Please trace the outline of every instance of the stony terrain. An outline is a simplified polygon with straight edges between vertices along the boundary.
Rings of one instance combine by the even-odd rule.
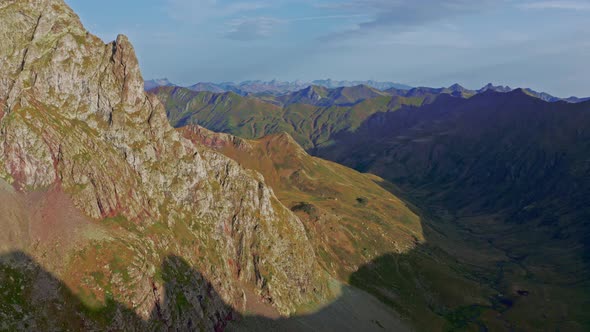
[[[0,174],[3,200],[12,203],[0,209],[2,224],[10,230],[0,247],[3,252],[25,251],[29,258],[17,253],[4,256],[0,276],[6,307],[2,307],[2,329],[54,329],[69,323],[91,328],[129,329],[136,324],[177,327],[200,323],[204,329],[211,329],[227,320],[229,310],[222,301],[237,309],[247,306],[243,290],[247,288],[282,314],[289,314],[302,304],[326,297],[325,279],[300,219],[280,203],[258,173],[244,169],[237,163],[219,153],[185,139],[168,124],[163,107],[155,97],[146,95],[134,50],[124,35],[107,44],[86,31],[75,14],[60,0],[5,0],[0,3],[0,135]],[[220,295],[220,301],[202,301],[203,289],[189,287],[193,281],[163,271],[170,256],[181,257],[191,268],[200,271]],[[185,285],[176,287],[175,304],[191,303],[190,310],[172,312],[160,305],[166,295],[162,291],[165,283]],[[41,285],[48,296],[37,297],[39,293],[7,289],[16,278],[27,282],[20,290]],[[36,261],[72,290],[67,292],[43,272],[33,269],[32,260]],[[91,311],[67,307],[68,297],[77,296]],[[127,319],[125,307],[135,312],[141,320]],[[95,320],[95,312],[105,313]],[[159,315],[151,315],[156,307]]]
[[[386,181],[371,174],[363,174],[338,164],[310,156],[286,133],[267,136],[258,140],[246,140],[227,134],[213,132],[198,126],[188,126],[180,129],[184,136],[195,142],[208,146],[237,161],[244,167],[261,173],[272,188],[281,202],[298,215],[303,222],[312,244],[324,269],[343,282],[347,282],[352,273],[380,256],[391,253],[402,254],[413,250],[423,239],[420,218],[401,200],[379,185]]]

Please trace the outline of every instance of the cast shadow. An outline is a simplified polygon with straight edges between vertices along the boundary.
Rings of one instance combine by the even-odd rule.
[[[408,331],[406,322],[401,321],[393,311],[365,292],[349,287],[344,288],[340,297],[324,308],[312,314],[285,318],[273,319],[260,316],[241,315],[223,300],[210,282],[179,256],[169,256],[164,259],[161,269],[164,286],[160,287],[151,282],[146,300],[154,303],[149,319],[143,319],[131,309],[107,296],[103,304],[95,307],[88,305],[65,284],[24,252],[16,251],[0,256],[0,331],[85,331],[94,330],[117,331],[257,331],[279,330],[286,331]]]

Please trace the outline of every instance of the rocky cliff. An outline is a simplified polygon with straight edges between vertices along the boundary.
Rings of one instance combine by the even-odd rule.
[[[26,232],[14,233],[29,238],[10,244],[35,256],[81,295],[88,295],[88,302],[104,307],[112,297],[147,318],[161,300],[158,291],[165,278],[158,268],[167,254],[181,256],[207,277],[226,302],[237,308],[248,305],[243,289],[251,287],[256,295],[283,314],[290,314],[299,305],[321,295],[323,291],[322,276],[301,221],[279,202],[258,173],[244,169],[231,159],[181,137],[167,122],[164,109],[156,98],[144,93],[143,81],[133,47],[124,35],[107,44],[86,31],[78,18],[62,0],[2,0],[0,4],[0,114],[0,177],[15,189],[2,189],[12,199],[25,202],[19,218],[8,212],[1,215],[2,222],[26,229],[28,224],[37,223],[48,227],[48,215],[32,215],[29,196],[37,194],[47,198],[59,191],[83,217],[87,230],[76,235],[76,245],[63,245],[74,238],[63,236],[58,240],[38,240]],[[161,322],[170,327],[197,320],[211,329],[227,316],[215,303],[205,303],[200,317],[187,317],[196,313],[161,313]],[[47,327],[48,317],[36,308],[28,326]],[[125,329],[126,321],[114,319],[103,324]],[[86,316],[86,327],[103,326]],[[58,256],[43,255],[50,251]],[[61,257],[53,262],[50,257]]]
[[[361,267],[377,257],[390,253],[403,254],[410,252],[424,240],[420,217],[416,214],[400,199],[383,188],[393,185],[374,175],[360,173],[341,165],[310,156],[288,133],[272,135],[256,140],[246,140],[229,134],[213,132],[199,126],[193,125],[177,129],[187,138],[194,142],[208,146],[237,161],[244,167],[261,173],[272,188],[280,201],[298,215],[303,222],[310,240],[318,254],[318,259],[322,266],[333,276],[345,282]]]

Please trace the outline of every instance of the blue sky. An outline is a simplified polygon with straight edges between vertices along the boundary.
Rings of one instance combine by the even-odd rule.
[[[65,0],[80,16],[86,27],[106,41],[114,40],[119,33],[126,34],[135,45],[145,79],[166,77],[177,84],[190,84],[202,81],[237,81],[253,79],[306,80],[327,78],[357,80],[371,79],[429,86],[447,86],[457,82],[469,88],[478,88],[489,82],[506,85],[528,87],[561,96],[590,96],[590,0],[290,0],[103,0],[99,1]]]

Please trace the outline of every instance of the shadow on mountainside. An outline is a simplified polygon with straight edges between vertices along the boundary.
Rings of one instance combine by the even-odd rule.
[[[273,330],[294,331],[357,331],[404,331],[408,329],[392,310],[382,305],[378,300],[363,292],[349,287],[343,289],[341,297],[316,313],[288,318],[272,319],[259,316],[241,315],[225,303],[212,284],[180,257],[168,255],[162,264],[163,289],[152,282],[151,293],[145,300],[153,303],[153,310],[148,320],[143,319],[132,310],[108,296],[101,307],[94,307],[84,303],[66,284],[47,271],[28,255],[21,251],[0,255],[0,331],[18,331],[35,330],[44,331],[67,330],[105,330],[204,331],[221,331],[225,330],[248,331]]]
[[[101,305],[95,306],[87,304],[70,288],[23,252],[14,252],[0,256],[0,331],[47,330],[87,330],[220,331],[264,331],[269,330],[300,331],[406,331],[409,326],[420,331],[453,330],[553,330],[582,331],[589,325],[584,316],[573,316],[584,308],[583,298],[565,289],[564,294],[570,301],[550,303],[542,300],[547,291],[524,279],[517,287],[503,294],[497,292],[494,278],[502,278],[485,270],[469,269],[441,249],[429,244],[422,244],[409,253],[384,255],[361,267],[350,277],[350,286],[345,286],[338,298],[317,312],[276,319],[246,314],[242,315],[225,303],[212,284],[180,257],[168,256],[163,260],[159,283],[153,282],[149,286],[151,290],[145,300],[153,306],[149,319],[143,319],[128,307],[114,300],[109,294]],[[375,294],[376,298],[356,288]],[[528,311],[532,305],[536,311]]]
[[[379,184],[412,206],[421,217],[426,244],[401,259],[427,257],[439,252],[435,265],[441,266],[441,262],[454,262],[453,272],[478,285],[487,303],[477,304],[477,297],[472,298],[472,304],[450,312],[426,302],[428,310],[444,316],[448,322],[465,319],[476,323],[481,329],[576,330],[590,330],[590,222],[590,165],[587,160],[590,138],[590,104],[546,103],[517,90],[506,94],[488,92],[465,100],[442,95],[434,103],[420,107],[405,107],[395,112],[373,114],[354,132],[342,132],[334,137],[334,145],[313,151],[314,155],[343,164],[362,172],[374,173],[395,184],[384,181]],[[376,288],[371,284],[387,285],[386,278],[375,280],[364,267],[354,275],[351,283],[364,289],[397,308],[381,288]],[[423,282],[431,285],[430,290],[440,296],[454,288],[453,284],[431,283],[441,277],[435,273]],[[400,257],[387,255],[374,261],[386,274]],[[408,273],[418,279],[426,264],[416,264]],[[456,296],[464,291],[455,287],[455,293],[451,292],[441,297]],[[364,275],[360,282],[354,282],[355,278]],[[465,303],[473,295],[465,294]]]

